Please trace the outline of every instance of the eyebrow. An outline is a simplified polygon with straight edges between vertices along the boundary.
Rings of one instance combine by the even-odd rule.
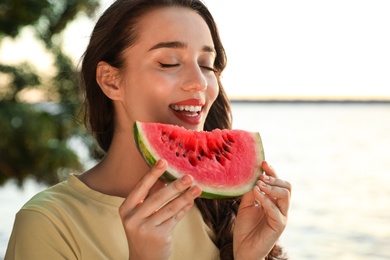
[[[164,48],[183,49],[187,48],[188,44],[180,41],[173,41],[171,42],[161,42],[151,47],[149,50],[150,51],[157,49]],[[204,45],[202,49],[203,52],[208,52],[216,54],[216,53],[215,49],[211,46]]]

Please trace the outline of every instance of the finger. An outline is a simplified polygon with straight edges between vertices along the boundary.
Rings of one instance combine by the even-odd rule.
[[[166,187],[161,189],[153,194],[152,194],[144,201],[143,205],[146,214],[150,214],[154,213],[164,206],[172,200],[179,196],[192,185],[193,179],[191,175],[186,175],[176,180],[167,185]]]
[[[260,176],[260,180],[269,185],[278,187],[287,189],[288,190],[291,192],[292,186],[291,188],[291,184],[287,181],[279,178],[275,178],[264,174]]]
[[[276,172],[272,166],[268,164],[268,162],[267,161],[263,161],[261,166],[266,175],[267,175],[277,178],[277,176]]]
[[[288,211],[290,203],[290,199],[291,195],[290,190],[284,187],[274,186],[268,184],[260,180],[256,183],[256,186],[272,201],[273,201],[280,210],[281,213],[285,216],[287,216]]]
[[[168,183],[164,181],[160,179],[159,178],[151,188],[148,195],[151,194],[155,193],[156,192],[162,188],[167,186],[168,184]]]
[[[188,204],[184,207],[171,218],[171,219],[174,223],[172,224],[178,223],[185,215],[191,208],[194,204],[195,203],[192,203]]]
[[[255,195],[256,199],[260,204],[263,209],[267,215],[267,220],[270,224],[272,226],[275,228],[275,231],[279,232],[283,230],[285,228],[285,224],[287,219],[287,216],[283,214],[277,206],[273,203],[271,199],[266,196],[256,185],[255,188]]]
[[[165,221],[158,226],[160,228],[161,232],[166,232],[164,233],[171,232],[172,232],[173,228],[180,222],[189,211],[192,207],[194,203],[192,203],[187,205],[180,210],[174,215],[170,218]]]
[[[254,191],[255,199],[257,200],[267,213],[268,214],[273,212],[278,212],[280,211],[270,198],[266,196],[264,192],[262,192],[260,188],[256,185],[254,189],[255,193]]]
[[[161,225],[165,225],[168,227],[175,225],[183,218],[185,214],[194,203],[195,198],[196,198],[200,195],[202,191],[199,186],[193,186],[177,197],[172,200],[161,208],[151,216],[151,220],[156,226]]]
[[[135,207],[139,204],[143,202],[151,189],[155,184],[156,182],[161,176],[165,171],[167,164],[165,160],[161,159],[146,173],[129,194],[123,203],[121,207],[123,209],[130,209]]]
[[[240,203],[240,207],[246,208],[247,207],[251,207],[257,205],[256,199],[254,194],[253,189],[252,190],[243,195]]]

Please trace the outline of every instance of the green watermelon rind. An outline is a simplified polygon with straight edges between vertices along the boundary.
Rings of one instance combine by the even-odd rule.
[[[253,176],[253,180],[246,185],[230,190],[226,187],[222,190],[214,190],[204,186],[206,185],[201,185],[202,189],[202,193],[200,196],[201,198],[214,199],[220,199],[227,198],[238,197],[252,190],[263,171],[261,167],[261,162],[264,160],[265,156],[261,138],[259,133],[253,133],[253,137],[258,140],[256,140],[259,145],[257,149],[258,160],[260,163],[255,173],[251,173]],[[148,148],[148,141],[144,139],[139,126],[139,125],[143,123],[135,122],[133,126],[133,135],[135,142],[137,148],[147,164],[151,168],[160,158],[156,158]],[[170,167],[168,162],[167,169],[162,176],[161,179],[166,182],[171,182],[183,175]],[[197,184],[196,182],[193,184]]]

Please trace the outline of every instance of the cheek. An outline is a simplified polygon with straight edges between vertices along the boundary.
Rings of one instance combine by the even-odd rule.
[[[126,103],[126,110],[128,111],[128,115],[134,120],[145,121],[162,121],[159,117],[167,107],[164,101],[168,100],[169,92],[163,85],[155,81],[152,83],[147,80],[143,80],[143,84],[134,84],[128,87]]]
[[[219,92],[219,88],[218,83],[216,79],[214,79],[210,85],[209,83],[209,86],[207,90],[210,102],[211,100],[213,104],[217,97]]]

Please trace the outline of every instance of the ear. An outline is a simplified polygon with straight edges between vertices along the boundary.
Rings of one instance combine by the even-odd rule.
[[[110,65],[106,62],[102,61],[100,61],[97,66],[96,75],[96,80],[102,90],[106,96],[112,100],[120,100],[121,98],[120,83],[120,77],[118,69],[115,68]]]

